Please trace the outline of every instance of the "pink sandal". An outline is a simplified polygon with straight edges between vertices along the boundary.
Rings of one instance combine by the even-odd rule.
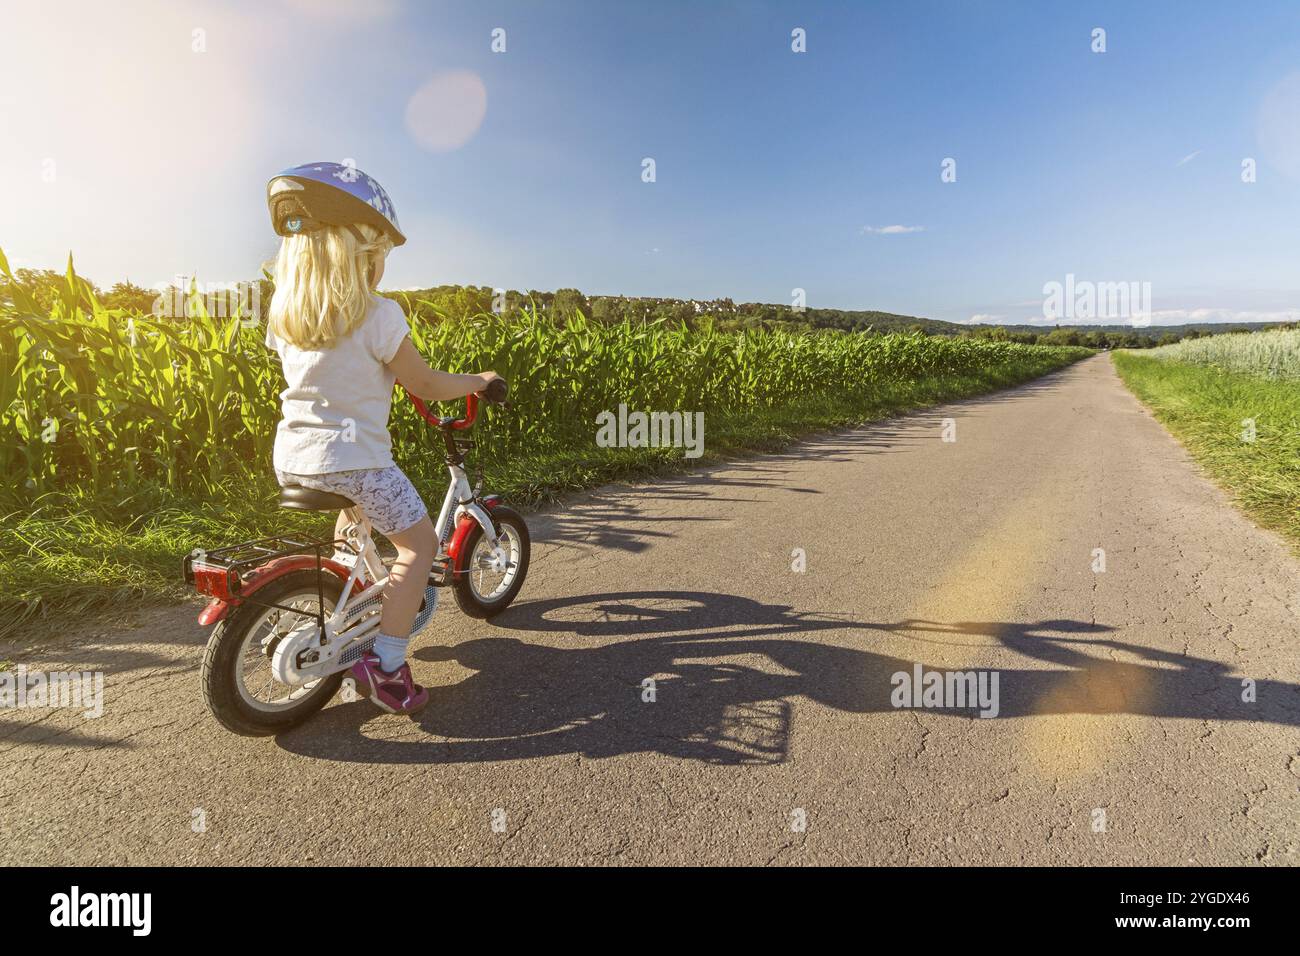
[[[356,682],[358,691],[370,698],[374,704],[387,712],[397,714],[415,714],[429,702],[429,693],[424,687],[414,683],[409,665],[405,662],[394,672],[387,672],[382,669],[379,656],[371,651],[365,654],[351,667],[351,674]]]

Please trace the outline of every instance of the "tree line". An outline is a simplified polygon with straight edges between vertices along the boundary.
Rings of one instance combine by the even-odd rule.
[[[389,291],[382,294],[401,302],[411,315],[434,321],[533,308],[560,321],[577,311],[597,322],[607,324],[664,321],[693,327],[706,322],[723,331],[782,328],[796,330],[834,329],[851,332],[884,332],[899,331],[1030,344],[1083,346],[1097,349],[1147,348],[1215,334],[1252,331],[1263,328],[1297,328],[1300,323],[1244,323],[1132,328],[1121,326],[1098,327],[1062,326],[1056,327],[969,325],[874,310],[848,310],[765,303],[735,303],[731,298],[685,299],[654,297],[587,295],[575,288],[517,291],[467,285],[443,285],[430,288]],[[160,293],[125,280],[117,282],[106,291],[91,283],[97,299],[106,307],[147,314],[155,309]],[[66,281],[65,274],[50,270],[19,269],[14,273],[15,282],[29,292],[42,309],[52,305]],[[272,285],[264,276],[258,280],[263,307],[271,302]],[[0,304],[5,304],[4,290],[0,286]]]

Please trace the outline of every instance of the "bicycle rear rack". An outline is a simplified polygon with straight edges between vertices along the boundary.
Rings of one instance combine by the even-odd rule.
[[[326,642],[323,558],[339,549],[361,559],[355,548],[345,539],[320,539],[300,540],[283,536],[273,536],[188,555],[183,560],[183,579],[200,594],[233,604],[245,602],[262,607],[278,609],[313,617],[320,632],[322,645]],[[243,595],[242,589],[249,573],[277,559],[308,554],[315,560],[317,609],[313,612],[260,600],[255,595]],[[426,588],[426,597],[420,612],[422,622],[426,621],[436,603],[436,595],[429,594],[434,588],[449,585],[452,575],[448,559],[435,560]],[[370,612],[380,599],[376,597],[361,608],[353,609],[353,614]],[[339,627],[344,634],[352,623],[346,622]]]
[[[322,645],[326,642],[322,555],[327,548],[331,554],[338,547],[355,554],[355,549],[344,539],[318,539],[301,541],[281,536],[273,536],[186,556],[183,561],[183,579],[200,593],[223,601],[238,603],[245,601],[259,606],[304,614],[301,609],[259,600],[255,597],[240,595],[245,574],[278,558],[311,554],[315,560],[317,607],[314,616]]]
[[[226,601],[239,600],[245,574],[275,559],[299,555],[314,555],[318,573],[322,570],[321,559],[327,548],[330,554],[338,547],[348,551],[353,550],[346,540],[319,539],[302,541],[280,536],[273,536],[186,556],[183,561],[183,575],[186,583],[194,586],[200,593]]]

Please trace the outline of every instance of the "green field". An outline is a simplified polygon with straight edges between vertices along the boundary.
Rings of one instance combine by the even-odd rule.
[[[68,612],[118,601],[176,597],[179,557],[190,549],[305,527],[326,528],[330,519],[278,511],[270,463],[282,376],[258,322],[209,316],[196,296],[193,315],[176,321],[100,306],[89,286],[70,273],[57,301],[45,312],[10,281],[0,304],[0,462],[8,479],[0,495],[0,616],[8,630],[33,613]],[[413,321],[413,340],[434,365],[459,372],[493,368],[511,381],[513,410],[488,410],[476,431],[488,487],[530,505],[604,482],[677,470],[745,451],[775,448],[804,433],[878,419],[894,412],[1023,382],[1092,353],[1086,350],[921,335],[779,330],[717,331],[711,323],[595,322],[576,311],[560,319],[524,307],[505,314]],[[705,413],[705,457],[687,461],[680,448],[600,448],[595,444],[596,415],[623,404],[634,410]],[[429,500],[441,500],[447,476],[428,429],[404,401],[396,401],[392,423],[396,458]]]
[[[1285,332],[1222,336],[1185,342],[1144,353],[1116,352],[1112,358],[1123,381],[1177,437],[1217,483],[1231,493],[1242,509],[1260,525],[1283,534],[1300,553],[1300,377],[1278,373],[1278,369],[1300,369],[1294,359],[1300,348],[1300,332]],[[1278,351],[1276,336],[1282,336],[1283,351]]]
[[[1200,366],[1209,366],[1225,371],[1263,378],[1300,380],[1300,329],[1275,329],[1245,333],[1223,334],[1194,339],[1188,339],[1154,349],[1148,354],[1159,359]]]

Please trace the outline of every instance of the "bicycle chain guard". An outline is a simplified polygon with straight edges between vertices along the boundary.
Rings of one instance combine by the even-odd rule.
[[[296,626],[277,643],[273,653],[271,665],[276,681],[289,686],[299,686],[331,675],[348,668],[372,649],[379,627],[378,614],[360,624],[352,624],[380,609],[383,593],[377,593],[345,611],[344,624],[358,631],[351,637],[346,629],[323,648],[319,642],[319,628],[311,618]],[[437,606],[437,589],[431,585],[426,588],[423,603],[410,632],[415,634],[427,624]]]

